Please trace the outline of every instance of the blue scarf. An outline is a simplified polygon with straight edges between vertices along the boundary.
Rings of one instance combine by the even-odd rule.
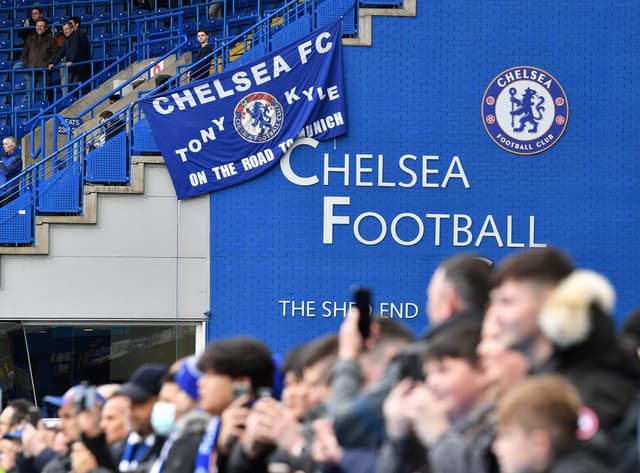
[[[209,422],[207,429],[200,443],[196,459],[194,473],[208,473],[211,455],[215,449],[220,429],[220,419],[216,417]]]
[[[155,443],[155,435],[151,434],[146,436],[144,439],[136,432],[131,432],[127,438],[125,448],[119,466],[120,472],[126,472],[136,469]]]

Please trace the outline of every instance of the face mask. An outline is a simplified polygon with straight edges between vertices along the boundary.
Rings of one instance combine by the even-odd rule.
[[[156,434],[167,437],[173,430],[175,421],[176,407],[174,404],[165,402],[156,402],[153,407],[150,420],[152,428]]]

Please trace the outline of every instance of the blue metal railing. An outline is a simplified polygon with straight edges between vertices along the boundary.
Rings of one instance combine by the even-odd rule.
[[[31,125],[40,130],[39,140],[33,135],[30,143],[36,156],[44,153],[44,144],[47,137],[46,126],[66,126],[67,143],[42,160],[38,161],[10,182],[0,186],[0,198],[11,201],[0,208],[0,243],[32,244],[35,240],[35,216],[39,214],[78,213],[82,211],[82,199],[84,182],[129,184],[131,158],[134,153],[159,153],[139,108],[134,102],[103,123],[72,138],[71,129],[53,107],[48,115],[43,113]],[[290,42],[331,21],[344,16],[345,12],[355,15],[357,6],[355,0],[291,0],[286,5],[271,12],[241,34],[233,36],[209,55],[214,72],[234,67],[276,49],[285,42]],[[187,38],[181,34],[179,44],[117,88],[101,98],[78,115],[93,117],[97,107],[113,93],[123,89],[140,77],[150,78],[153,67],[164,59],[186,48],[188,43]],[[155,37],[139,26],[136,55],[151,54],[152,44],[163,40],[162,34]],[[168,82],[148,92],[157,93],[161,87],[173,87],[184,83],[189,71],[193,68],[192,64],[181,68]],[[95,135],[120,121],[118,133],[99,147],[95,147]],[[26,229],[27,234],[16,235],[16,229]],[[51,144],[57,149],[58,141],[55,135]],[[144,138],[150,138],[151,146],[145,147]],[[109,164],[106,169],[101,166],[106,160]]]

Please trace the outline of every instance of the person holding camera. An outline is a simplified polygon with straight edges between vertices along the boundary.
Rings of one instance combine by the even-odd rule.
[[[62,446],[59,450],[54,447],[54,438],[51,431],[41,421],[35,427],[33,422],[23,424],[20,431],[21,453],[16,463],[18,472],[49,473],[65,473],[71,471],[71,446],[80,439],[80,431],[77,420],[77,416],[85,406],[83,402],[87,401],[94,404],[96,399],[94,390],[90,401],[85,397],[86,391],[86,384],[74,386],[66,391],[61,397],[53,396],[45,396],[45,401],[58,407],[59,423],[57,427],[58,433],[63,439]]]
[[[203,373],[198,382],[199,406],[213,416],[200,443],[195,461],[195,472],[226,471],[228,457],[235,443],[242,439],[250,409],[249,405],[257,396],[261,388],[272,388],[274,368],[271,352],[268,347],[256,339],[247,337],[235,337],[217,341],[209,344],[197,363],[197,367]]]
[[[337,357],[338,339],[336,335],[330,334],[315,339],[293,350],[295,354],[297,367],[293,367],[288,354],[284,364],[285,386],[282,393],[283,403],[276,400],[269,391],[260,391],[248,414],[244,434],[234,445],[227,464],[228,470],[233,473],[258,473],[287,468],[291,471],[312,471],[313,465],[310,446],[312,438],[311,423],[325,413],[323,402],[330,396],[331,373]],[[288,375],[292,368],[298,371],[299,380],[293,379]],[[293,403],[289,402],[291,394],[298,399]]]

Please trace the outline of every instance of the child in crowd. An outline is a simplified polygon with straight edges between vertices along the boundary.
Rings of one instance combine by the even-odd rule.
[[[408,452],[407,447],[412,444],[406,441],[413,435],[428,452],[422,459],[422,468],[434,473],[441,472],[453,473],[460,472],[495,472],[497,468],[490,449],[493,438],[493,427],[489,417],[494,404],[487,399],[489,385],[485,372],[478,359],[477,350],[481,331],[480,326],[464,325],[452,327],[434,336],[427,346],[424,363],[426,382],[422,383],[407,379],[401,381],[393,390],[387,399],[384,408],[386,425],[389,441],[383,449],[378,466],[379,472],[396,472],[405,471],[403,465],[411,463],[414,469],[420,464],[419,451]]]
[[[588,453],[586,449],[580,448],[576,433],[578,426],[578,415],[581,403],[577,392],[567,381],[558,376],[542,375],[525,379],[508,390],[499,403],[497,409],[497,426],[498,434],[493,448],[499,462],[501,473],[604,473],[610,471]]]

